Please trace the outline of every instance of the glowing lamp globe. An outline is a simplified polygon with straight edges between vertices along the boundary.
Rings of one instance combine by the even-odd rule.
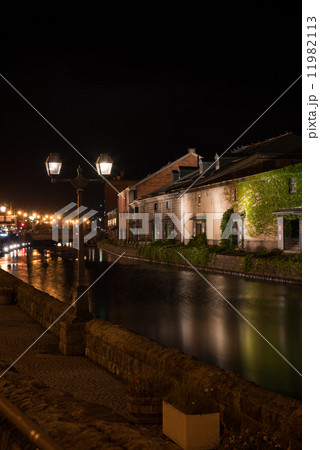
[[[112,169],[112,160],[108,154],[100,154],[96,162],[96,166],[98,174],[101,176],[110,174]]]
[[[60,174],[61,169],[62,165],[62,161],[59,154],[57,153],[50,153],[45,163],[48,175],[51,177],[52,176],[56,176]]]

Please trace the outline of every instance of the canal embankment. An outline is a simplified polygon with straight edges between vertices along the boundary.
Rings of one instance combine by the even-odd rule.
[[[88,323],[86,327],[86,356],[126,381],[132,375],[138,376],[142,374],[155,371],[164,377],[170,377],[180,383],[187,396],[201,387],[213,389],[214,394],[221,416],[221,422],[225,429],[236,432],[240,430],[267,430],[270,434],[274,435],[288,448],[298,448],[301,444],[301,403],[294,399],[268,391],[231,373],[200,361],[190,355],[186,355],[177,349],[169,348],[147,338],[140,336],[122,327],[96,319]]]
[[[298,284],[302,284],[302,269],[301,254],[293,255],[284,255],[276,253],[265,254],[263,253],[239,255],[219,254],[214,252],[208,247],[199,248],[180,245],[158,245],[153,243],[136,245],[123,242],[123,246],[104,241],[100,241],[97,246],[102,249],[115,255],[119,255],[125,253],[122,257],[169,265],[182,268],[190,269],[190,266],[179,253],[180,253],[198,270],[266,281],[283,283]]]
[[[158,376],[172,378],[181,384],[187,393],[192,394],[196,386],[210,386],[214,391],[216,402],[221,413],[221,419],[224,429],[236,432],[243,429],[258,430],[265,429],[271,434],[275,434],[283,444],[285,448],[301,448],[301,417],[302,413],[301,402],[283,395],[274,393],[245,380],[234,374],[205,363],[176,349],[164,346],[148,338],[139,335],[121,326],[98,319],[93,319],[83,327],[85,347],[84,351],[87,358],[116,376],[125,383],[130,376],[136,376],[156,370]],[[59,302],[59,309],[55,299],[1,270],[0,275],[0,285],[12,289],[13,295],[12,300],[35,320],[44,326],[50,320],[54,321],[60,316],[61,312],[60,306],[65,310],[67,306]],[[52,329],[56,337],[60,338],[59,325],[67,323],[63,318],[56,323],[57,327]],[[100,388],[97,384],[96,391]],[[57,354],[55,358],[57,365]]]

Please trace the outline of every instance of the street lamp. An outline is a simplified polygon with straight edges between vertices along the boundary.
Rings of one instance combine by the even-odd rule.
[[[105,175],[109,175],[111,173],[112,165],[112,161],[109,155],[105,154],[101,154],[98,158],[96,162],[96,166],[98,174],[101,176]]]
[[[47,172],[50,177],[59,175],[61,170],[62,165],[62,161],[59,154],[57,153],[50,153],[45,163],[47,171]]]
[[[87,179],[82,174],[82,168],[78,165],[77,172],[77,176],[72,179],[61,179],[57,177],[60,173],[62,166],[62,161],[59,154],[55,153],[51,153],[48,157],[45,163],[48,175],[50,176],[52,183],[61,182],[70,182],[77,192],[77,197],[78,241],[77,275],[74,293],[75,299],[78,299],[75,304],[76,315],[77,319],[86,320],[93,318],[89,310],[89,298],[87,292],[85,293],[87,286],[85,280],[84,247],[84,232],[83,221],[80,216],[83,209],[82,207],[83,191],[90,182],[102,182],[104,175],[108,175],[111,173],[112,165],[112,161],[109,155],[101,154],[96,161],[97,172],[102,178],[96,179]]]

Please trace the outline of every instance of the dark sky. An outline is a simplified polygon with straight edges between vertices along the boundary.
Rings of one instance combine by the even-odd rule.
[[[213,12],[200,6],[185,10],[173,17],[172,11],[156,11],[160,4],[154,4],[154,10],[127,12],[126,16],[90,9],[80,18],[58,14],[54,16],[40,12],[8,21],[1,30],[1,72],[92,164],[101,152],[109,153],[114,161],[114,175],[123,169],[130,178],[140,178],[183,155],[189,147],[196,147],[198,153],[211,160],[216,152],[221,153],[301,74],[301,16],[298,2],[291,3],[290,9],[259,2],[255,8],[234,10],[230,4],[226,9]],[[90,168],[4,81],[0,78],[1,118],[0,142],[1,154],[0,183],[0,202],[12,202],[15,207],[56,210],[75,198],[73,189],[66,185],[51,185],[43,163],[50,152],[59,152],[64,159],[63,176],[73,176],[80,161],[87,176],[95,176]],[[301,135],[301,80],[235,145],[246,144],[291,131]],[[102,197],[102,184],[87,187],[87,205],[95,207]]]

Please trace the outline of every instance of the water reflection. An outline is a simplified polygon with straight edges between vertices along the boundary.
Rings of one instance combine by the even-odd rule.
[[[267,388],[301,399],[301,378],[218,294],[193,271],[170,268],[163,265],[149,264],[121,258],[105,276],[100,279],[92,289],[93,313],[102,319],[121,324],[134,331],[169,346],[176,347],[203,360],[239,374],[243,377]],[[296,286],[250,281],[240,278],[205,273],[206,278],[236,308],[301,372],[301,288]],[[72,294],[75,255],[73,251],[63,249],[56,251],[23,249],[6,255],[0,260],[1,267],[25,281],[67,303]],[[86,260],[86,274],[88,282],[93,282],[117,257],[89,247]]]

